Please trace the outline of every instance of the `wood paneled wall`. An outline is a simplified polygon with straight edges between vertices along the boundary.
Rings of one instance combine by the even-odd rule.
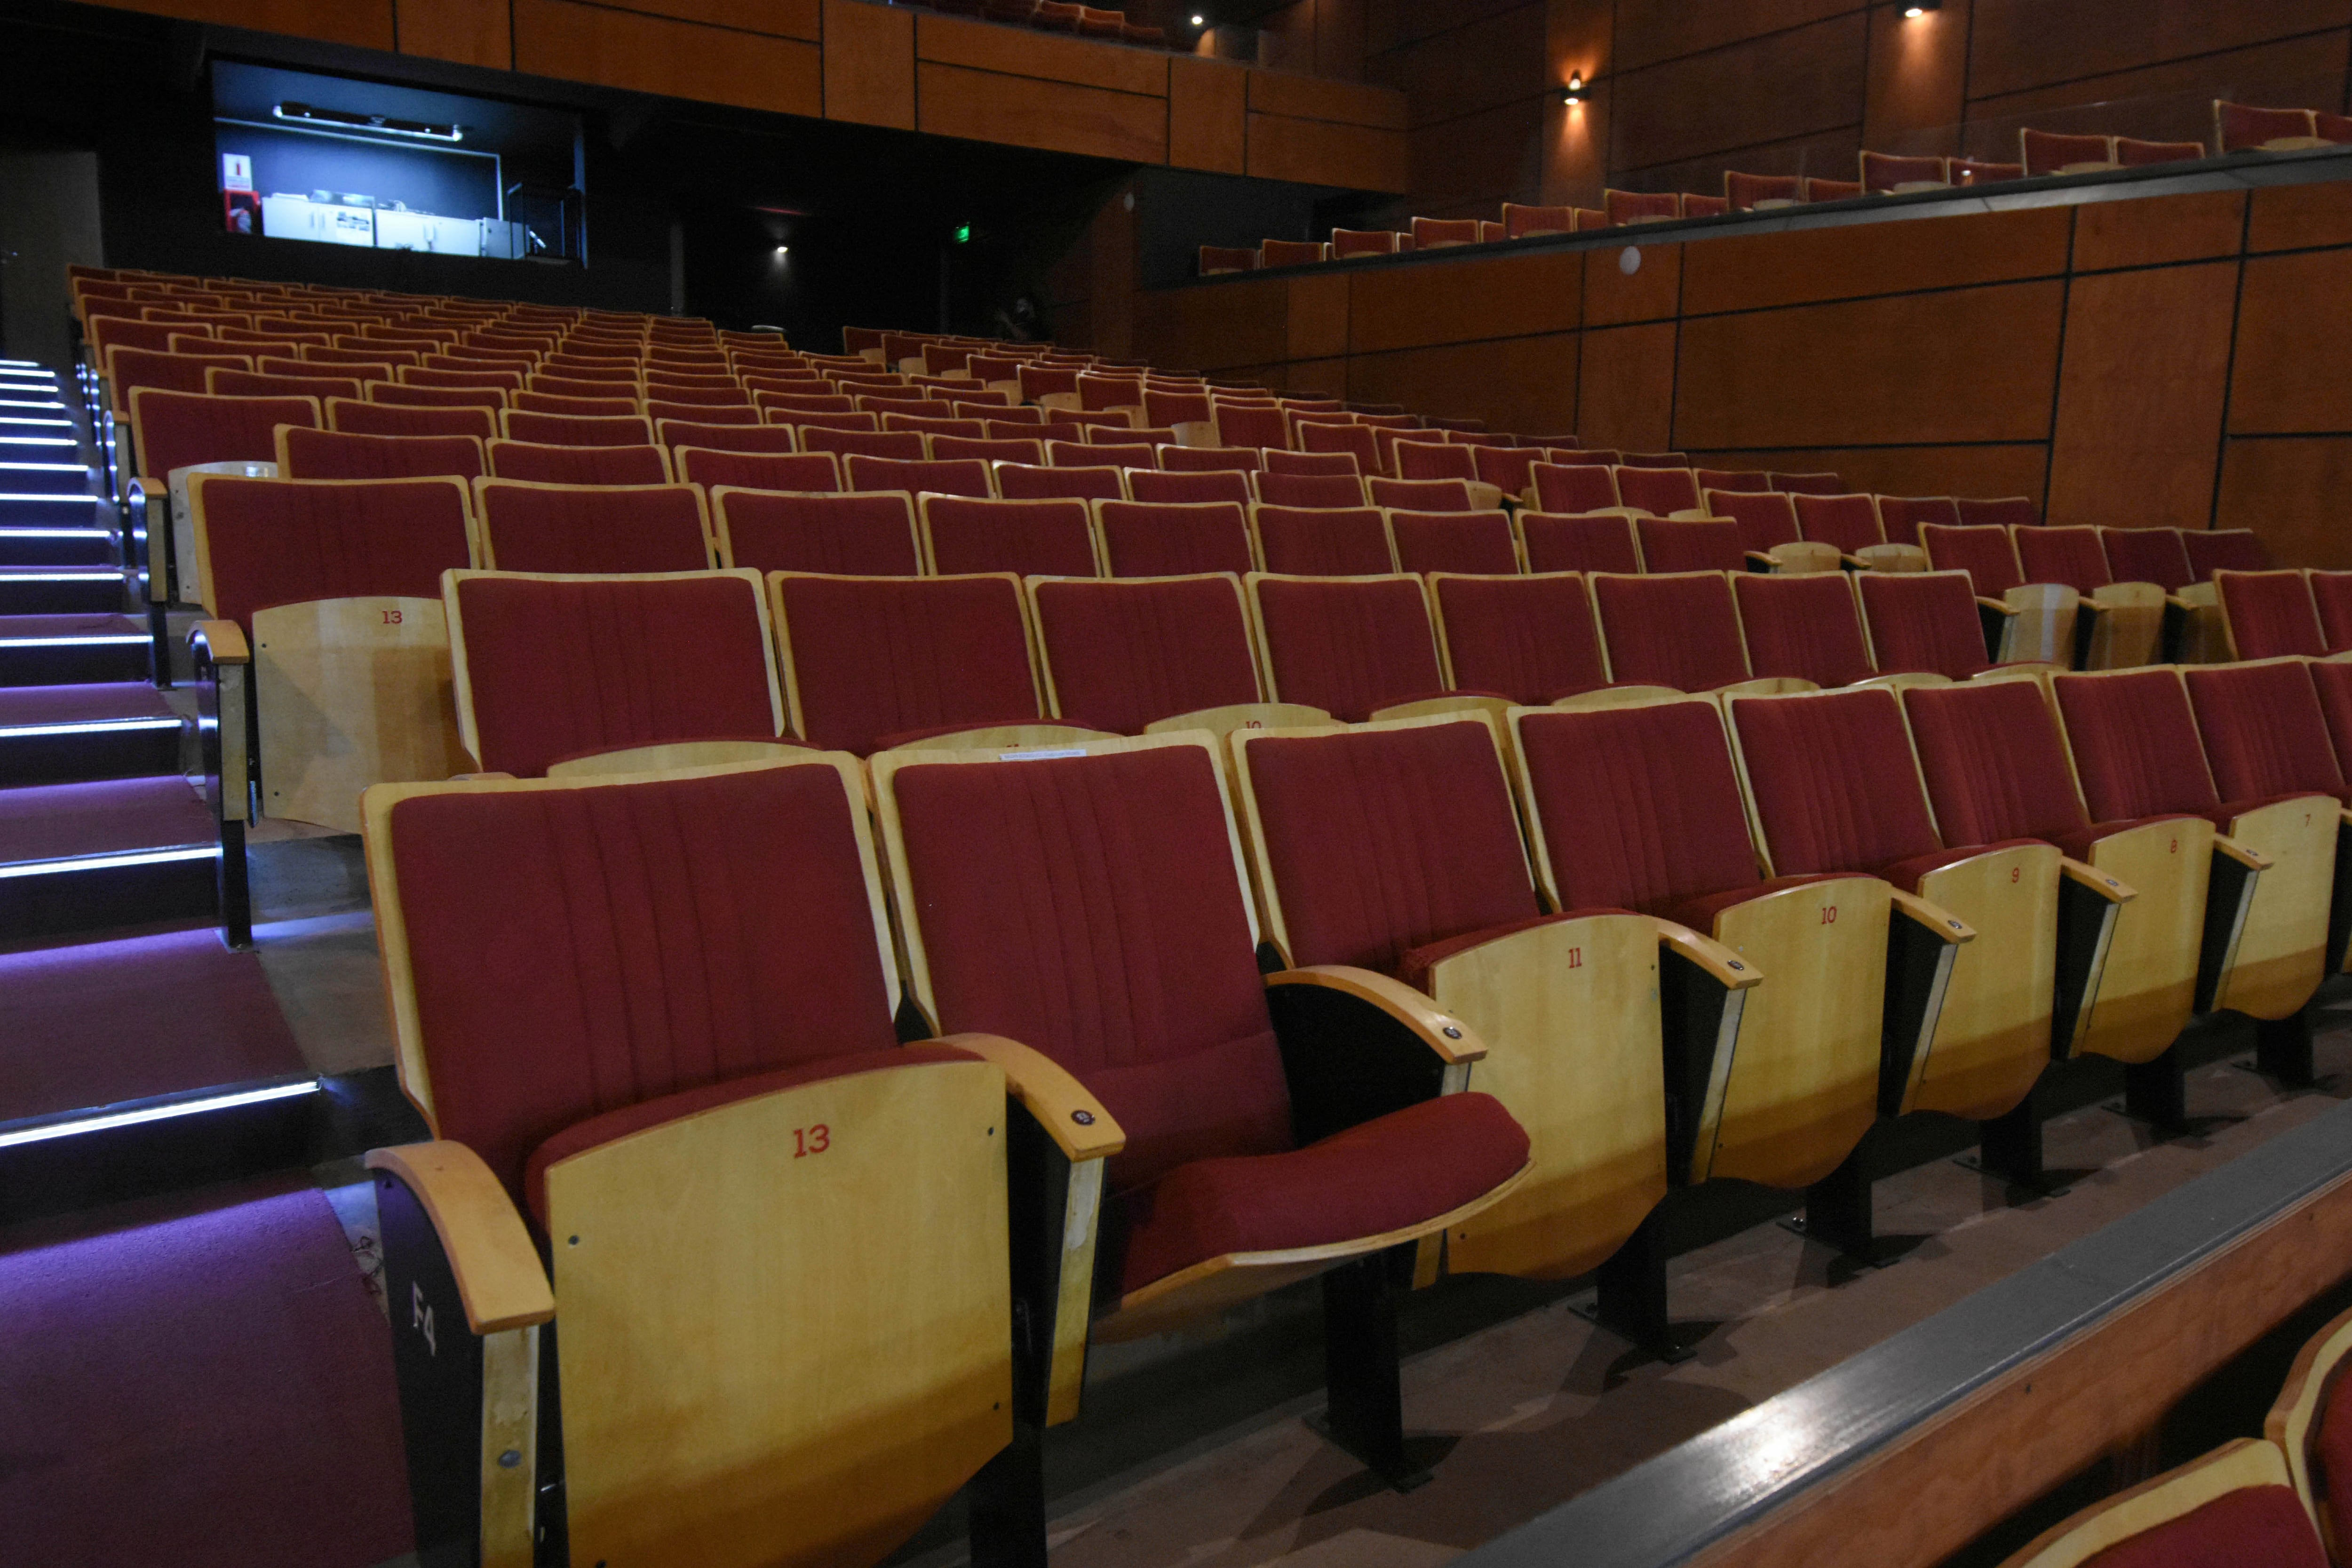
[[[2210,137],[2208,100],[2217,94],[2342,108],[2352,52],[2352,0],[1945,0],[1940,11],[1906,20],[1895,0],[1461,0],[1444,6],[1366,0],[1364,77],[1406,91],[1412,124],[1412,189],[1395,215],[1491,216],[1500,199],[1595,204],[1603,186],[1720,193],[1726,168],[1853,179],[1860,149],[2013,159],[2021,121],[2169,140]],[[1593,89],[1586,103],[1568,107],[1547,95],[1580,70]]]
[[[1169,368],[1229,373],[1533,435],[1575,432],[1591,446],[1685,452],[1711,467],[1841,471],[1853,488],[1898,494],[2032,495],[2054,524],[2253,528],[2290,563],[2352,566],[2352,181],[2199,193],[1600,249],[1478,253],[1288,278],[1244,279],[1139,295],[1131,325],[1134,353]]]
[[[1390,193],[1406,189],[1408,164],[1404,95],[1386,87],[1309,77],[848,0],[127,0],[130,9],[643,93],[1118,160]]]

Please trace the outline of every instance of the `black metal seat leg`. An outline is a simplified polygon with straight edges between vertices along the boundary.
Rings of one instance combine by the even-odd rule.
[[[1410,1268],[1413,1248],[1410,1246],[1365,1257],[1323,1274],[1328,1437],[1399,1491],[1409,1490],[1429,1480],[1429,1473],[1408,1458],[1404,1447],[1397,1315],[1398,1268]]]
[[[2045,1176],[2042,1120],[2036,1103],[2037,1095],[2030,1091],[2011,1112],[1978,1122],[1979,1144],[1979,1163],[1982,1172],[2021,1186],[2040,1185]]]
[[[1874,1242],[1874,1185],[1867,1153],[1870,1142],[1867,1135],[1831,1173],[1807,1188],[1803,1232],[1807,1237],[1861,1259],[1870,1258]]]
[[[2147,1062],[2126,1065],[2126,1113],[2169,1133],[2184,1131],[2188,1126],[2184,1065],[2176,1044]]]
[[[973,1477],[964,1491],[969,1504],[969,1534],[972,1568],[1045,1568],[1048,1560],[1042,1430],[1024,1420],[1014,1420],[1012,1441]]]
[[[2256,1057],[2259,1068],[2289,1088],[2308,1088],[2316,1081],[2312,1026],[2307,1007],[2284,1019],[2256,1021]]]
[[[1666,1269],[1668,1257],[1662,1205],[1653,1209],[1635,1231],[1597,1270],[1597,1321],[1640,1347],[1664,1356],[1673,1356],[1678,1349],[1673,1337]]]

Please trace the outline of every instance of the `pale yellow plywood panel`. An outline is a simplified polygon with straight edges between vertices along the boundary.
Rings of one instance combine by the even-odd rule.
[[[457,728],[449,645],[443,605],[435,600],[390,595],[303,602],[257,611],[252,618],[255,697],[259,718],[263,815],[357,833],[361,829],[360,793],[372,784],[443,780],[470,767]]]
[[[2024,1098],[2050,1059],[2061,855],[2054,846],[2037,843],[1979,854],[1922,878],[1918,895],[1976,928],[1976,938],[1956,949],[1953,967],[1926,1061],[1903,1105],[1906,1110],[1931,1110],[1981,1121],[2007,1113]]]
[[[2092,865],[2135,889],[2137,897],[2118,908],[2107,957],[2084,1035],[2075,1050],[2132,1063],[2146,1062],[2166,1050],[2191,1018],[2210,869],[2213,826],[2200,817],[2150,823],[2100,838],[2085,857]]]
[[[2231,970],[2215,1004],[2259,1019],[2285,1018],[2305,1005],[2324,975],[2326,927],[2332,891],[2338,810],[2332,798],[2304,795],[2258,808],[2233,818],[2227,831],[2232,840],[2273,860],[2260,874]]]

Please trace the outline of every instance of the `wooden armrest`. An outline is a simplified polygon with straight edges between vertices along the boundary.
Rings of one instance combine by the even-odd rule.
[[[1661,942],[1697,967],[1727,990],[1743,990],[1756,986],[1763,978],[1761,973],[1728,947],[1684,925],[1654,917]]]
[[[941,1037],[933,1043],[958,1047],[999,1066],[1004,1071],[1009,1095],[1024,1107],[1073,1163],[1118,1153],[1126,1146],[1123,1131],[1104,1106],[1059,1064],[1032,1047],[1003,1037],[975,1032]]]
[[[1371,1005],[1402,1025],[1448,1066],[1477,1061],[1486,1056],[1486,1048],[1463,1022],[1439,1010],[1428,997],[1393,979],[1365,969],[1343,965],[1316,965],[1282,971],[1265,977],[1268,990],[1286,986],[1313,986],[1339,991]]]
[[[1943,908],[1917,895],[1895,888],[1890,891],[1894,913],[1908,919],[1955,947],[1975,940],[1975,930]]]
[[[507,1193],[478,1154],[461,1143],[445,1140],[373,1150],[364,1157],[366,1168],[389,1173],[409,1189],[432,1222],[463,1302],[470,1331],[478,1336],[547,1322],[556,1315],[551,1289],[531,1238]]]
[[[1743,552],[1745,560],[1753,567],[1768,572],[1777,563],[1769,552],[1752,550],[1748,550]]]
[[[243,630],[235,621],[205,619],[196,622],[188,632],[188,645],[200,660],[208,660],[214,665],[248,665],[251,659],[250,649]]]
[[[2135,889],[2101,869],[2071,858],[2062,858],[2062,878],[2118,905],[2131,901],[2137,897]]]
[[[2273,863],[2271,858],[2221,834],[2216,834],[2212,845],[2215,852],[2252,870],[2259,871],[2270,868]]]
[[[452,775],[449,782],[514,782],[518,776],[509,772],[500,771],[462,773]]]
[[[1981,595],[1977,595],[1976,602],[1980,610],[2008,616],[2013,616],[2020,613],[2017,608],[2000,600],[1993,599]]]

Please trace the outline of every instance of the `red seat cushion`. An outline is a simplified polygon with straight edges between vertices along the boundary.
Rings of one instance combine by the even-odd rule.
[[[852,1075],[940,1062],[976,1060],[968,1051],[928,1042],[890,1049],[866,1049],[802,1063],[796,1066],[711,1083],[652,1099],[593,1116],[553,1135],[531,1152],[525,1168],[524,1187],[529,1211],[543,1230],[547,1224],[546,1170],[556,1162],[657,1126],[774,1091]]]
[[[1160,581],[1055,581],[1034,584],[1038,637],[1052,670],[1060,715],[1067,721],[1117,733],[1139,734],[1148,724],[1179,714],[1261,700],[1242,602],[1231,580],[1219,575]]]
[[[1504,692],[1518,703],[1536,705],[1608,684],[1584,582],[1570,574],[1534,576],[1440,576],[1430,584],[1440,611],[1453,677],[1459,687]]]
[[[1460,1207],[1504,1182],[1527,1163],[1529,1146],[1526,1132],[1497,1100],[1483,1093],[1457,1093],[1419,1102],[1288,1152],[1195,1160],[1128,1195],[1121,1205],[1127,1230],[1120,1289],[1128,1292],[1194,1264],[1226,1253],[1284,1250],[1378,1236],[1419,1225]]]
[[[2244,1487],[2224,1494],[2186,1514],[2137,1533],[2084,1560],[2084,1568],[2326,1568],[2327,1558],[2295,1493],[2285,1486]]]
[[[208,477],[201,484],[211,568],[205,588],[214,614],[249,628],[254,611],[280,604],[385,595],[439,599],[441,573],[471,566],[466,527],[466,497],[461,486],[445,479],[400,479],[352,483],[327,483]]]

